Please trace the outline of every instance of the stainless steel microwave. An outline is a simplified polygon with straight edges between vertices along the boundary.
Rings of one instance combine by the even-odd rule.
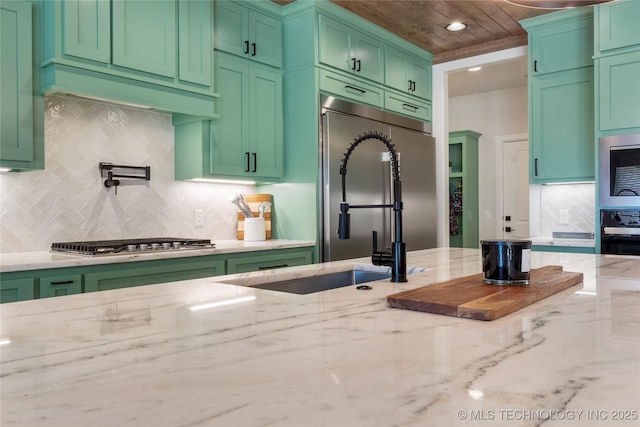
[[[628,134],[625,135],[608,136],[599,138],[599,205],[605,207],[640,207],[640,134]]]

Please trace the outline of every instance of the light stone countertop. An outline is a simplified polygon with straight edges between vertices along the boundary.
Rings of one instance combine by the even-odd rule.
[[[1,425],[11,426],[98,427],[222,426],[226,427],[277,426],[448,426],[638,426],[640,403],[640,257],[540,252],[532,253],[532,268],[561,264],[565,270],[583,272],[585,282],[497,320],[486,322],[386,307],[386,295],[482,271],[479,250],[442,248],[408,253],[408,265],[430,269],[409,276],[409,283],[372,282],[369,292],[347,287],[306,295],[289,294],[218,283],[227,280],[262,281],[341,270],[367,259],[313,265],[5,304],[0,306]]]
[[[314,246],[315,242],[309,241],[271,239],[266,241],[247,242],[240,240],[228,240],[214,241],[216,248],[190,249],[171,251],[150,251],[143,253],[139,252],[131,254],[121,253],[120,254],[95,256],[63,253],[59,252],[39,251],[19,253],[8,253],[0,254],[0,272],[8,272],[82,266],[165,259],[245,252]]]

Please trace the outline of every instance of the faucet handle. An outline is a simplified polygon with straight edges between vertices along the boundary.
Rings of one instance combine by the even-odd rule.
[[[378,231],[374,230],[372,232],[372,251],[374,254],[378,252],[377,245],[377,232]]]

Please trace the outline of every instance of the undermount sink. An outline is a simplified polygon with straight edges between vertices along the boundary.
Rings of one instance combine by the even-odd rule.
[[[254,288],[298,294],[308,294],[318,292],[354,285],[360,285],[364,283],[382,280],[389,280],[391,276],[390,268],[383,271],[373,271],[354,268],[348,270],[317,275],[264,283],[250,286]],[[410,274],[426,270],[422,268],[412,268],[407,270],[407,274]],[[236,285],[243,285],[242,280],[234,281]]]

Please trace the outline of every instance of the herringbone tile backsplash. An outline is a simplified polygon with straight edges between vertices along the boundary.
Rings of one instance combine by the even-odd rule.
[[[174,181],[174,154],[173,129],[169,115],[65,97],[47,97],[45,117],[45,169],[41,171],[0,174],[0,253],[48,250],[52,242],[150,237],[178,237],[223,240],[236,238],[236,207],[228,201],[235,192],[250,193],[256,192],[253,186],[184,182]],[[116,165],[151,166],[151,181],[131,181],[134,185],[121,185],[117,191],[104,187],[98,166],[99,162],[109,162]],[[204,227],[194,227],[194,209],[202,209],[204,213]]]

